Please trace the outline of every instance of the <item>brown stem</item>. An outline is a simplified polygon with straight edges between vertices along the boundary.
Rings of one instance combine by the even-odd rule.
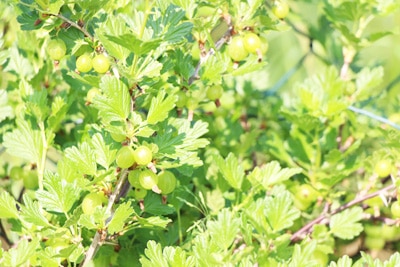
[[[89,37],[93,42],[94,38],[84,27],[82,27],[76,23],[67,18],[60,14],[59,14],[55,16],[57,17],[64,21],[68,23],[73,27],[79,30],[84,33],[84,35],[88,37]]]
[[[326,224],[329,220],[329,217],[340,212],[360,203],[366,200],[377,196],[387,191],[395,189],[397,187],[393,184],[367,195],[357,197],[351,201],[330,212],[331,213],[323,214],[321,215],[307,224],[296,232],[291,236],[291,242],[295,242],[301,240],[303,235],[310,231],[313,226],[320,223],[325,220],[326,220]]]
[[[106,209],[106,213],[110,213],[111,215],[106,221],[106,225],[110,222],[113,216],[112,209],[113,206],[117,199],[120,194],[121,190],[122,189],[129,171],[126,169],[121,172],[121,173],[117,184],[114,191],[110,197],[109,196],[109,201]],[[91,259],[93,259],[94,256],[104,240],[104,234],[105,234],[107,230],[106,229],[101,231],[102,232],[97,231],[89,248],[86,253],[85,259],[84,260],[81,264],[80,266],[82,267],[89,263]]]

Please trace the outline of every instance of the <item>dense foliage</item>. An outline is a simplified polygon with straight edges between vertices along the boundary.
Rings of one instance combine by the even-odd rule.
[[[301,267],[400,266],[400,218],[400,203],[397,199],[400,160],[400,112],[399,33],[400,3],[396,0],[263,0],[159,0],[125,1],[85,0],[8,0],[0,2],[0,138],[1,142],[0,237],[0,266],[280,266]]]

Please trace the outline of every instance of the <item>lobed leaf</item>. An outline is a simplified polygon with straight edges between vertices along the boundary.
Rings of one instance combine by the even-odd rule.
[[[19,216],[17,208],[15,199],[6,191],[4,191],[0,193],[0,217],[1,219],[10,218],[18,218]]]
[[[124,226],[125,223],[128,219],[134,212],[133,208],[131,206],[131,202],[129,201],[124,203],[123,203],[117,207],[112,218],[107,227],[108,228],[108,232],[111,234],[117,233],[123,230]]]
[[[360,207],[354,207],[349,209],[348,209],[341,212],[332,216],[329,225],[331,233],[337,237],[348,240],[353,238],[357,236],[362,232],[363,228],[361,223],[359,223],[363,218],[363,209]]]

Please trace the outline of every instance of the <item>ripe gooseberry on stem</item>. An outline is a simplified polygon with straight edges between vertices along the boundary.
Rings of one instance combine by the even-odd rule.
[[[131,167],[134,163],[135,161],[134,156],[134,152],[132,148],[128,146],[123,146],[117,153],[116,158],[116,162],[118,167],[123,168],[127,168]]]
[[[223,87],[220,85],[213,85],[209,87],[208,86],[206,93],[207,98],[213,101],[218,99],[222,96],[223,92]]]
[[[379,160],[374,167],[374,172],[381,178],[387,177],[391,173],[392,165],[390,161],[386,159],[381,159],[383,160]]]
[[[135,162],[139,165],[143,165],[145,166],[151,162],[153,155],[151,150],[146,146],[139,146],[139,147],[135,149],[134,154],[133,153]]]
[[[157,185],[159,189],[160,189],[162,194],[166,195],[170,193],[175,189],[176,185],[176,178],[174,174],[172,172],[168,171],[163,171],[158,174],[158,181]]]
[[[110,67],[110,63],[108,57],[103,54],[99,54],[95,56],[92,61],[93,67],[96,72],[100,74],[106,73],[109,69]]]
[[[90,55],[88,54],[84,54],[80,56],[79,56],[76,61],[76,67],[79,72],[87,72],[91,70],[92,68],[92,59]]]
[[[91,88],[87,93],[86,97],[86,101],[89,103],[92,103],[94,98],[95,98],[95,96],[101,93],[99,89],[95,88]]]
[[[52,60],[59,60],[63,58],[65,56],[66,52],[66,46],[64,42],[60,39],[53,39],[48,43],[47,50],[49,55]]]
[[[90,215],[94,213],[95,209],[97,206],[101,206],[103,202],[103,198],[100,194],[96,193],[91,193],[87,195],[86,195],[82,202],[82,209],[84,214],[86,214]]]
[[[158,176],[153,172],[149,170],[143,170],[139,175],[139,180],[140,184],[143,188],[147,190],[151,190],[155,187],[157,186],[158,180]]]
[[[246,50],[250,53],[256,53],[257,51],[257,50],[261,49],[261,41],[260,37],[256,34],[251,32],[244,34],[244,46]]]
[[[272,9],[273,14],[280,19],[283,19],[288,15],[289,11],[289,5],[285,2],[287,1],[282,0],[278,0],[276,1],[275,1],[273,6]]]
[[[228,45],[228,53],[232,60],[237,61],[241,61],[245,59],[248,55],[248,51],[245,49],[244,40],[241,36],[234,36],[231,41]]]
[[[400,218],[400,202],[398,201],[396,201],[392,203],[391,208],[391,212],[394,218]]]

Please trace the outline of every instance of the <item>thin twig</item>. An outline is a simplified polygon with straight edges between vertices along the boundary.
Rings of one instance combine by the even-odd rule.
[[[374,114],[368,111],[354,107],[355,106],[349,106],[348,109],[356,113],[358,113],[364,115],[381,122],[389,125],[393,127],[398,130],[400,130],[400,126],[397,124],[385,118]]]
[[[106,213],[110,213],[111,215],[110,217],[106,219],[106,225],[111,220],[113,216],[112,209],[117,199],[120,194],[122,188],[125,183],[127,175],[128,175],[128,170],[124,169],[121,173],[117,184],[114,191],[110,197],[109,198],[108,205],[106,209]],[[104,235],[98,231],[96,233],[90,246],[86,253],[85,259],[84,260],[81,264],[80,266],[82,267],[89,263],[95,255],[97,251],[102,244],[103,240],[102,236]]]
[[[76,23],[67,18],[60,14],[55,15],[55,16],[63,20],[68,23],[73,27],[81,31],[84,35],[88,37],[89,37],[93,42],[94,38],[85,28],[80,26]]]
[[[366,200],[377,196],[387,191],[393,190],[397,186],[393,184],[374,192],[367,195],[357,197],[351,201],[330,212],[330,213],[320,215],[319,217],[313,220],[300,229],[291,236],[291,242],[295,242],[299,240],[301,240],[303,235],[310,231],[313,226],[322,222],[322,221],[326,220],[326,223],[330,222],[329,221],[329,217],[349,208],[360,203],[361,203]]]

